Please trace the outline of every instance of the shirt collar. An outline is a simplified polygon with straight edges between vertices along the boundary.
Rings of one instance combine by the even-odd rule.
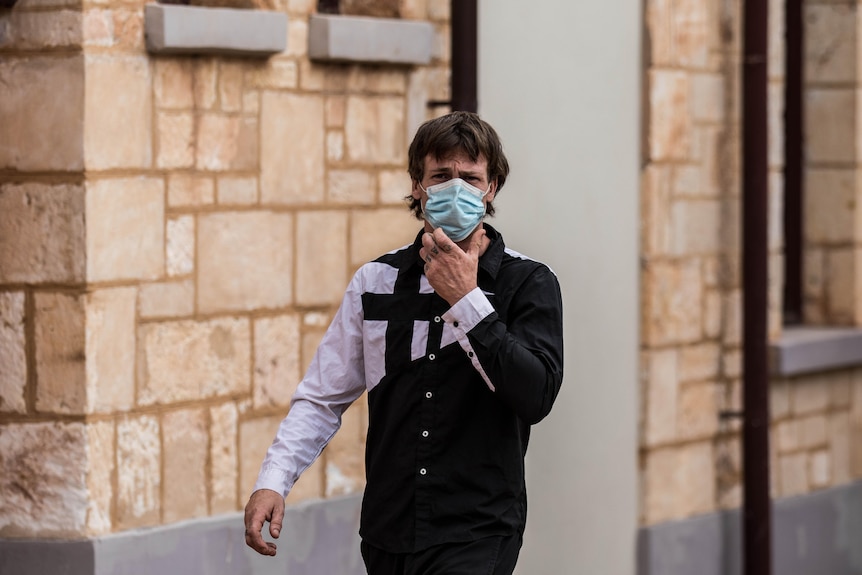
[[[486,235],[490,242],[486,250],[479,260],[479,268],[489,274],[493,280],[496,276],[506,248],[501,234],[488,223],[484,223]],[[421,270],[424,266],[424,262],[418,254],[422,246],[422,237],[425,232],[424,227],[417,235],[412,245],[404,251],[398,266],[400,275],[406,272],[414,266]]]

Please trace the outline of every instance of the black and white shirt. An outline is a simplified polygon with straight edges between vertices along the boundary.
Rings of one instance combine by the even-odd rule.
[[[371,545],[393,553],[414,552],[440,543],[463,542],[493,535],[507,535],[523,531],[526,515],[524,460],[531,426],[548,414],[560,388],[563,368],[562,305],[558,279],[548,267],[506,248],[501,235],[485,223],[489,245],[479,261],[478,287],[451,307],[434,292],[424,274],[420,257],[421,231],[414,243],[362,266],[350,281],[341,305],[321,343],[266,456],[255,489],[267,488],[286,494],[303,471],[310,466],[339,427],[343,411],[367,389],[370,412],[366,451],[366,486],[359,534]]]

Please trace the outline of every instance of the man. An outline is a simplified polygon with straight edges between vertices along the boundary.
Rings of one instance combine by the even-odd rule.
[[[312,463],[339,427],[343,411],[367,389],[369,412],[366,452],[366,484],[360,524],[361,552],[370,575],[470,574],[511,574],[517,561],[526,518],[524,461],[531,425],[548,415],[561,385],[563,359],[561,298],[558,282],[548,267],[506,248],[500,234],[482,220],[494,212],[493,203],[510,170],[495,130],[473,113],[457,112],[423,123],[409,148],[408,169],[412,180],[411,209],[425,223],[415,242],[363,266],[351,280],[341,305],[291,403],[291,407],[265,459],[245,513],[246,543],[261,554],[274,556],[277,548],[260,537],[266,519],[272,536],[278,538],[284,514],[284,498],[302,471]]]

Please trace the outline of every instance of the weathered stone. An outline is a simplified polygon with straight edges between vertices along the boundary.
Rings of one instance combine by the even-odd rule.
[[[723,343],[726,345],[736,345],[742,343],[742,294],[741,290],[735,290],[726,293],[723,299],[723,310],[724,334]]]
[[[333,128],[342,129],[344,126],[346,110],[346,100],[345,96],[339,95],[327,96],[325,102],[325,124],[326,128]]]
[[[87,413],[107,413],[129,410],[134,404],[135,382],[134,368],[135,362],[135,323],[137,290],[133,288],[113,288],[94,291],[86,296],[86,351]]]
[[[786,497],[803,494],[809,491],[807,460],[807,454],[803,452],[794,454],[784,455],[779,457],[779,465],[776,471],[780,478],[780,483],[781,487],[780,494],[782,497]]]
[[[156,106],[165,109],[191,109],[194,105],[193,69],[191,60],[187,58],[156,58],[154,62],[154,77],[153,88]]]
[[[117,527],[124,529],[158,524],[161,505],[161,462],[160,428],[157,418],[151,415],[143,415],[135,417],[125,417],[117,423],[117,491],[116,509]]]
[[[348,220],[347,213],[339,211],[307,211],[297,214],[297,238],[308,238],[308,241],[299,241],[296,247],[296,304],[304,305],[336,304],[340,301],[348,281],[347,272],[347,254],[344,248],[347,242]]]
[[[784,114],[785,86],[782,80],[768,83],[767,92],[767,125],[768,133],[767,137],[768,145],[767,155],[768,169],[773,170],[783,170],[784,162]]]
[[[798,419],[798,430],[800,446],[806,449],[821,447],[825,446],[828,442],[828,420],[826,414],[821,414]]]
[[[805,121],[806,147],[805,151],[806,159],[810,162],[855,162],[859,152],[856,146],[856,88],[812,88],[805,91]]]
[[[312,96],[265,92],[262,99],[261,162],[261,201],[265,204],[305,204],[322,202],[324,195],[324,124],[322,99]]]
[[[244,499],[251,495],[256,480],[267,450],[272,442],[282,418],[281,416],[269,416],[242,421],[239,426],[240,495],[240,499]]]
[[[679,391],[677,421],[677,438],[682,439],[706,439],[712,437],[719,429],[719,396],[721,389],[713,382],[701,382],[682,386]]]
[[[73,414],[84,414],[86,407],[85,328],[85,308],[84,297],[75,294],[36,292],[34,296],[35,300],[35,353],[37,382],[36,395],[36,409],[41,412]]]
[[[148,58],[139,56],[86,55],[85,73],[84,150],[86,167],[90,170],[102,170],[118,168],[150,168],[152,161],[151,90],[151,79]],[[122,86],[123,90],[117,90],[116,86]]]
[[[792,410],[795,415],[805,415],[818,412],[825,411],[828,407],[830,403],[829,375],[814,375],[799,378],[791,383],[792,387]]]
[[[856,170],[824,169],[808,168],[805,173],[804,220],[805,229],[804,233],[806,240],[815,243],[840,243],[855,241],[857,232],[856,225],[857,216],[856,203]]]
[[[128,8],[124,8],[115,9],[113,15],[114,45],[118,48],[127,51],[133,51],[143,54],[145,49],[144,34],[144,22],[143,11],[134,5]]]
[[[684,382],[708,380],[718,378],[721,366],[721,347],[716,343],[703,343],[698,345],[684,347],[679,350],[679,373],[680,381]]]
[[[403,128],[405,116],[404,98],[351,96],[347,99],[347,108],[345,122],[345,135],[349,159],[360,164],[403,164],[406,160],[406,146]]]
[[[341,0],[339,8],[341,14],[365,16],[383,18],[399,18],[399,0]]]
[[[250,115],[258,115],[260,107],[260,92],[256,90],[249,90],[243,93],[242,108],[243,112]]]
[[[200,216],[198,223],[198,309],[203,313],[227,310],[252,310],[262,308],[280,308],[293,302],[292,277],[294,240],[292,215],[285,213],[257,212],[215,214]]]
[[[830,454],[832,465],[832,475],[834,484],[839,485],[849,483],[853,478],[850,459],[851,451],[850,418],[848,412],[839,412],[831,415],[829,423],[829,438]]]
[[[88,500],[85,468],[86,462],[86,433],[83,423],[44,422],[40,423],[12,423],[0,427],[0,486],[0,537],[22,537],[41,538],[82,536],[85,529]]]
[[[4,86],[3,96],[0,100],[0,126],[4,127],[0,141],[0,169],[13,169],[23,171],[81,171],[84,163],[84,58],[79,55],[23,58],[7,57],[0,59],[0,85]],[[56,96],[62,92],[62,99]]]
[[[5,34],[0,35],[0,50],[36,51],[61,48],[80,48],[83,39],[82,32],[82,20],[80,12],[68,10],[61,10],[46,12],[4,11],[0,15],[0,30],[5,30]]]
[[[785,453],[795,451],[799,448],[800,444],[799,434],[799,422],[794,419],[779,422],[775,429],[775,439],[776,447],[779,453]]]
[[[450,16],[451,10],[450,2],[446,0],[427,0],[428,19],[435,21],[447,21],[452,17]]]
[[[341,162],[344,158],[345,150],[344,133],[341,131],[328,131],[326,135],[326,156],[328,161],[336,163]]]
[[[87,473],[88,503],[86,519],[87,534],[92,535],[98,535],[109,533],[112,527],[111,506],[113,499],[113,478],[115,470],[115,445],[114,441],[115,431],[113,421],[101,421],[86,424],[87,442],[86,448],[87,458]]]
[[[680,71],[653,70],[649,71],[649,129],[648,142],[650,159],[655,161],[688,159],[691,145],[689,140],[691,131],[689,110],[689,74]]]
[[[221,61],[219,64],[219,92],[220,110],[227,112],[238,112],[242,109],[244,65],[236,62]]]
[[[722,327],[722,297],[720,292],[716,290],[708,290],[704,296],[704,336],[709,340],[721,339]]]
[[[288,35],[287,48],[284,53],[287,56],[294,57],[303,60],[307,53],[308,43],[308,33],[309,27],[307,19],[299,18],[293,18],[288,20]]]
[[[730,351],[725,351],[722,357],[722,375],[729,378],[737,378],[742,376],[742,354],[741,350],[732,350]]]
[[[175,112],[160,112],[157,117],[157,132],[158,144],[157,167],[162,168],[189,168],[193,166],[195,161],[194,128],[194,118],[191,113]]]
[[[328,78],[331,78],[333,74],[337,74],[341,67],[334,69],[327,70],[324,66],[318,65],[306,59],[301,59],[299,63],[299,86],[303,91],[310,92],[322,91],[326,86]],[[332,85],[327,87],[333,89]]]
[[[708,2],[677,0],[655,0],[646,4],[646,19],[649,43],[649,54],[652,65],[665,65],[689,67],[702,67],[707,63],[709,45],[708,40],[709,17]]]
[[[251,177],[223,177],[218,179],[217,188],[218,203],[224,205],[252,205],[257,203],[258,187],[257,178]]]
[[[114,41],[114,24],[113,13],[109,10],[89,8],[83,12],[82,26],[83,44],[86,47],[109,47],[113,45]]]
[[[167,274],[173,277],[187,275],[193,273],[194,269],[195,237],[195,216],[180,216],[180,217],[168,219],[166,231],[167,242],[166,257]]]
[[[695,260],[685,260],[677,263],[663,262],[651,262],[643,274],[643,334],[644,342],[649,345],[656,345],[699,341],[702,336],[702,301],[703,293],[699,262]]]
[[[659,165],[651,163],[641,172],[641,244],[644,255],[649,256],[665,255],[670,253],[672,228],[671,223],[671,203],[669,181],[670,167]]]
[[[826,263],[827,276],[826,291],[827,300],[826,306],[830,324],[855,325],[860,308],[860,282],[859,278],[862,273],[862,260],[859,256],[862,252],[851,248],[846,249],[832,249],[827,252]]]
[[[183,174],[172,174],[168,180],[168,205],[171,207],[196,207],[213,204],[215,200],[214,184],[212,178]]]
[[[376,179],[374,174],[360,170],[329,170],[327,199],[333,204],[370,205],[374,204],[377,193]]]
[[[821,450],[812,454],[810,458],[811,487],[815,489],[829,487],[832,482],[832,476],[831,469],[832,465],[830,452],[825,450]]]
[[[139,287],[138,304],[138,309],[141,317],[146,319],[151,318],[172,318],[190,316],[194,313],[194,285],[192,279],[178,282],[166,282],[143,284]]]
[[[428,0],[402,0],[400,7],[400,14],[402,18],[407,19],[424,20],[428,18]]]
[[[677,256],[710,254],[720,251],[723,246],[721,233],[722,215],[722,202],[717,200],[686,201],[682,200],[673,202],[671,211],[672,241],[672,253]]]
[[[248,319],[222,318],[203,322],[187,320],[143,325],[138,330],[138,400],[141,405],[164,404],[250,392],[250,332]]]
[[[361,491],[365,485],[364,436],[363,421],[361,411],[350,406],[342,417],[342,426],[329,443],[326,449],[326,455],[325,494],[327,498],[350,494]]]
[[[830,385],[830,406],[834,409],[845,409],[851,407],[852,401],[852,381],[853,371],[838,371],[831,374],[829,385]]]
[[[322,326],[317,328],[304,330],[302,337],[302,373],[307,372],[315,354],[325,333],[325,327]]]
[[[701,442],[678,447],[655,450],[646,454],[646,466],[644,472],[644,484],[643,515],[645,524],[650,525],[673,519],[679,519],[714,510],[716,503],[714,452],[712,442]]]
[[[357,66],[349,68],[347,79],[347,91],[353,93],[397,94],[402,95],[406,93],[407,85],[407,79],[406,70],[385,67],[370,69]]]
[[[676,438],[677,410],[677,401],[679,385],[678,369],[679,359],[678,351],[674,349],[645,352],[643,358],[646,378],[643,382],[645,403],[643,436],[646,446],[653,446],[672,441]]]
[[[254,63],[249,66],[246,77],[248,83],[251,87],[268,90],[277,89],[294,89],[298,87],[299,81],[299,72],[296,61],[292,59],[288,60],[282,59],[276,57],[262,63]]]
[[[379,172],[379,200],[380,204],[406,205],[405,197],[409,195],[411,191],[411,179],[405,169],[399,170],[384,170]]]
[[[213,108],[217,99],[217,61],[213,58],[202,58],[194,63],[193,78],[194,104],[196,109],[208,110]]]
[[[208,429],[206,413],[202,407],[169,412],[163,415],[162,426],[164,470],[163,505],[163,522],[173,522],[207,515],[208,509],[206,470],[208,455]]]
[[[163,275],[165,254],[164,194],[163,179],[139,177],[88,181],[86,195],[86,212],[87,278],[93,282],[129,279],[157,279]]]
[[[287,407],[301,377],[299,366],[300,358],[300,329],[299,318],[294,314],[273,317],[259,318],[254,321],[254,371],[253,404],[256,409],[271,407]]]
[[[352,267],[357,267],[377,257],[382,254],[402,246],[412,243],[421,228],[422,224],[415,219],[409,211],[403,208],[381,208],[383,209],[354,211],[351,215],[350,242],[350,263]]]
[[[855,83],[858,78],[858,61],[857,28],[859,23],[858,6],[843,3],[823,5],[806,4],[804,10],[804,32],[805,38],[804,77],[807,83]]]
[[[210,514],[233,512],[238,508],[237,495],[238,470],[237,447],[237,411],[235,403],[227,403],[210,408],[210,455],[212,484],[210,504]]]
[[[3,367],[0,371],[0,412],[26,413],[26,408],[25,391],[27,380],[26,346],[25,329],[25,297],[23,292],[0,292],[0,355],[3,359]]]
[[[770,388],[770,414],[773,421],[784,417],[790,414],[790,395],[791,385],[785,380],[771,381]]]
[[[287,505],[293,505],[305,501],[323,498],[325,492],[326,474],[326,455],[321,455],[309,468],[305,470],[290,491],[286,499]]]
[[[258,123],[256,118],[249,117],[204,115],[199,118],[196,139],[196,154],[195,165],[200,170],[222,171],[227,170],[255,170],[258,165]]]
[[[692,116],[695,121],[701,122],[722,123],[725,118],[727,105],[726,101],[724,76],[720,74],[694,74],[691,81],[692,91]]]
[[[287,0],[287,9],[290,14],[304,15],[308,15],[315,12],[317,4],[316,0]]]

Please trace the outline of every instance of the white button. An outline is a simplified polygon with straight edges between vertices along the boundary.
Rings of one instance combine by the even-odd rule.
[[[431,399],[433,397],[433,393],[429,391],[427,392],[426,392],[425,396],[427,399]]]
[[[441,317],[440,316],[436,316],[435,315],[434,320],[435,323],[439,323],[441,321]]]
[[[429,436],[429,432],[426,430],[425,429],[422,433],[422,437],[425,438],[427,438]]]
[[[430,361],[434,361],[436,358],[435,354],[432,353],[428,356]]]
[[[427,472],[426,468],[421,468],[419,471],[420,475],[424,475],[423,476],[427,474]]]

